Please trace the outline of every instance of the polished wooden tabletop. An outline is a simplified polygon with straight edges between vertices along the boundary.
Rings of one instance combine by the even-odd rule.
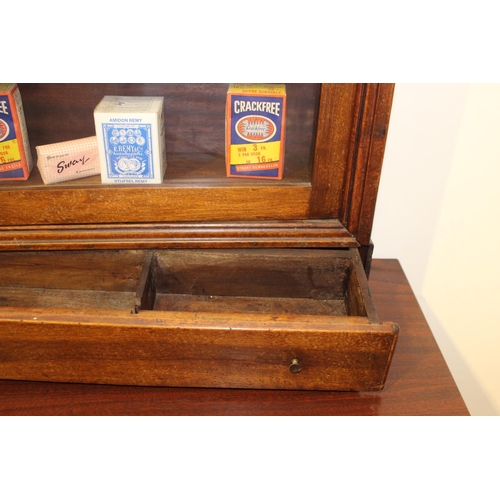
[[[380,321],[394,321],[400,325],[401,331],[385,387],[381,392],[339,392],[173,388],[113,386],[10,381],[0,381],[0,415],[226,415],[230,416],[247,415],[465,415],[469,413],[402,269],[398,261],[390,259],[375,259],[372,264],[370,286]]]

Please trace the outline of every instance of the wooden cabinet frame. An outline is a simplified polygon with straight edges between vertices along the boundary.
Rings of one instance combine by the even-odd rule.
[[[261,246],[320,247],[369,247],[370,236],[393,92],[392,84],[322,84],[319,91],[316,136],[310,181],[282,181],[246,182],[220,179],[213,182],[167,181],[157,187],[105,186],[84,179],[59,185],[43,186],[34,168],[33,179],[23,183],[13,181],[0,183],[0,250],[72,249],[188,246],[193,247],[219,246],[224,247],[255,245]],[[51,127],[47,117],[40,127],[33,124],[49,111],[38,109],[40,98],[52,95],[52,107],[57,105],[56,96],[60,93],[66,107],[73,105],[81,88],[32,84],[20,86],[25,105],[29,132],[31,124],[36,129]],[[42,140],[38,132],[32,136],[32,151]],[[160,93],[168,90],[159,85],[146,90]],[[57,141],[62,139],[48,135],[42,139]],[[109,84],[103,91],[111,91]]]
[[[167,170],[163,184],[143,186],[102,185],[99,176],[45,187],[35,166],[29,181],[0,182],[0,254],[4,271],[0,278],[0,378],[68,382],[209,387],[328,390],[381,390],[384,385],[400,329],[395,323],[380,323],[373,305],[367,279],[372,247],[370,238],[393,93],[392,84],[293,84],[289,89],[287,153],[284,180],[226,179],[223,149],[204,135],[220,131],[224,119],[217,110],[216,126],[206,119],[223,104],[225,85],[127,84],[78,85],[20,84],[33,155],[35,146],[94,135],[92,110],[103,95],[175,95],[166,114]],[[191,129],[183,128],[184,106],[191,109],[189,117],[197,125]],[[175,150],[183,140],[197,151]]]

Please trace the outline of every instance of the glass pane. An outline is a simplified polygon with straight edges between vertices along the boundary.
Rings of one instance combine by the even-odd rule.
[[[29,137],[34,160],[36,165],[36,146],[86,137],[95,135],[93,111],[104,95],[162,95],[165,99],[165,119],[167,158],[167,168],[163,185],[244,185],[297,184],[310,183],[312,168],[315,133],[319,100],[320,84],[287,84],[287,109],[284,175],[283,180],[240,179],[226,178],[225,161],[225,106],[228,83],[215,84],[20,84]],[[43,185],[35,165],[29,181],[0,183],[0,189],[6,184],[21,188]],[[71,182],[78,185],[100,185],[99,176]],[[53,188],[63,187],[69,183],[49,186]]]

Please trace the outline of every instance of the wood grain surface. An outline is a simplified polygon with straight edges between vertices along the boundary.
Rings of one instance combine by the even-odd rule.
[[[4,253],[5,273],[0,279],[0,308],[0,378],[12,380],[113,384],[145,386],[336,390],[379,390],[383,387],[400,328],[391,322],[380,324],[373,305],[359,255],[355,249],[183,249],[150,252],[130,251],[44,252]],[[344,303],[339,317],[332,307],[332,300]],[[28,292],[23,303],[23,290]]]
[[[82,384],[0,381],[0,415],[468,415],[467,409],[398,261],[394,260],[374,260],[372,264],[370,284],[374,302],[381,321],[395,321],[401,326],[401,332],[385,386],[381,392],[352,392],[216,389],[200,389],[139,387]]]

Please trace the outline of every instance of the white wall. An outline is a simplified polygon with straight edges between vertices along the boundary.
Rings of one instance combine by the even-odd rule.
[[[471,414],[476,415],[500,415],[500,262],[497,254],[500,249],[500,84],[397,84],[396,88],[372,236],[375,245],[374,258],[395,258],[399,259]]]

